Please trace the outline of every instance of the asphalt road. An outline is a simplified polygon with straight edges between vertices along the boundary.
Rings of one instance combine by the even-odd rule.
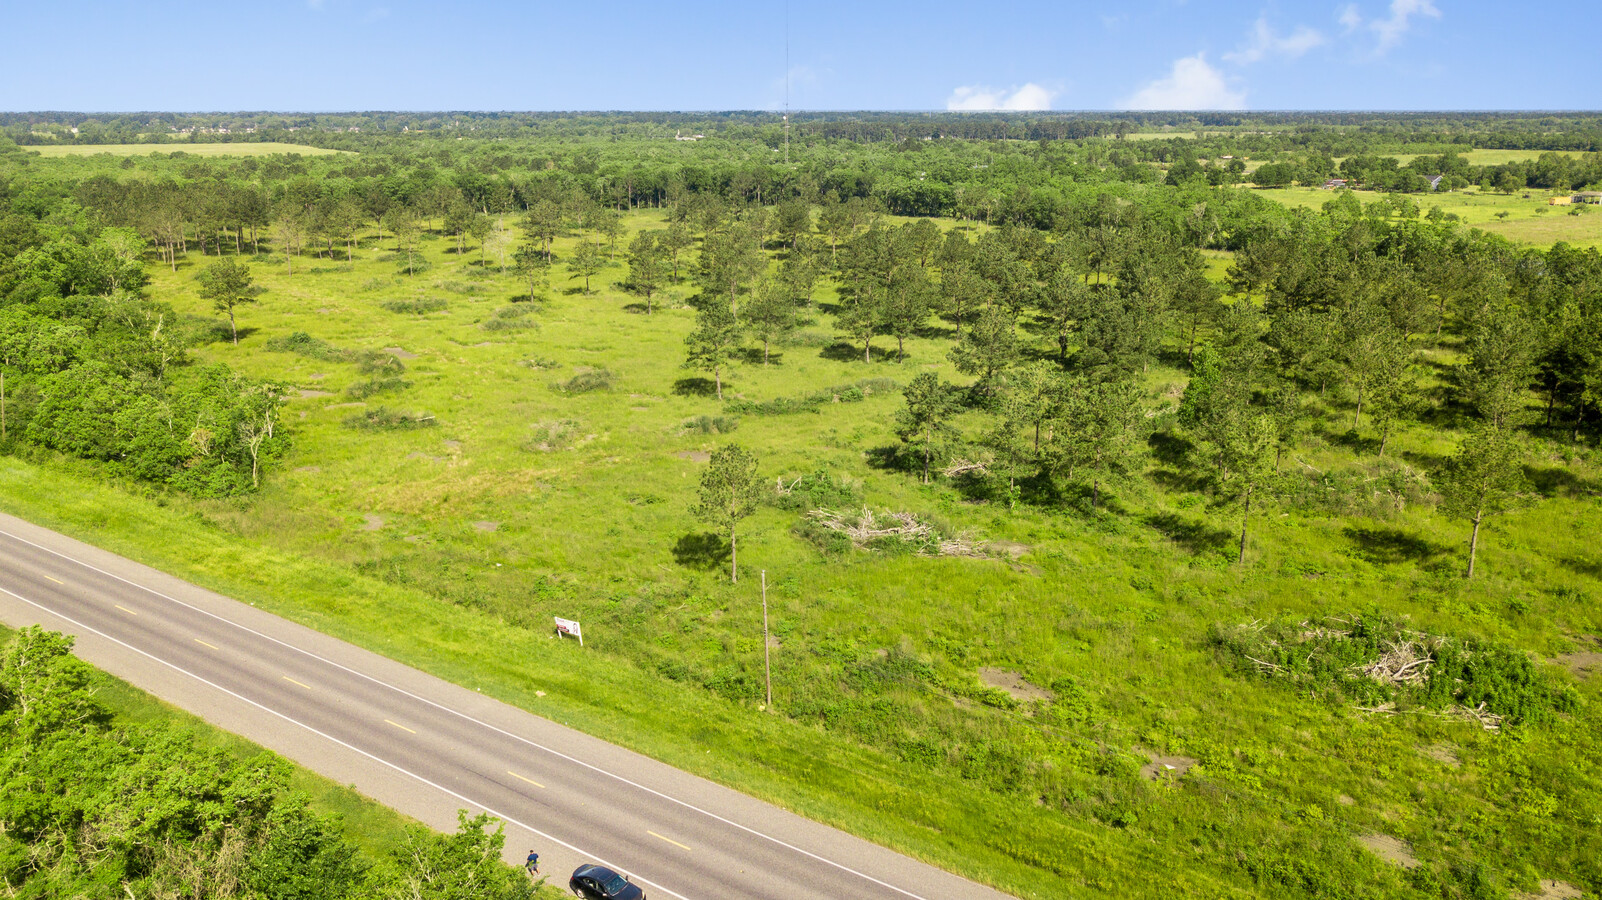
[[[907,900],[994,900],[1006,895],[356,647],[30,523],[0,513],[0,620],[14,627],[34,624],[75,635],[80,658],[145,690],[443,831],[455,831],[457,810],[487,811],[505,821],[508,861],[520,861],[530,847],[539,851],[544,872],[562,887],[575,866],[595,861],[628,874],[651,898],[815,900],[879,897]]]

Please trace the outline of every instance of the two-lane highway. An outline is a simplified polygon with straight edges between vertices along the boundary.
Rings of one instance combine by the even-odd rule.
[[[454,830],[456,809],[485,810],[507,822],[507,859],[515,862],[533,847],[555,883],[582,862],[598,862],[627,873],[654,898],[780,898],[796,900],[884,897],[935,900],[1005,897],[998,892],[735,792],[88,545],[0,513],[0,619],[13,626],[37,624],[77,636],[79,656],[127,681],[442,830]]]

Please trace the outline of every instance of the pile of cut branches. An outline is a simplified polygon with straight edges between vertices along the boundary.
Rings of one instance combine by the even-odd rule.
[[[1462,639],[1405,628],[1399,620],[1375,613],[1310,621],[1251,622],[1233,626],[1214,626],[1211,640],[1221,659],[1243,672],[1294,683],[1314,694],[1364,712],[1390,714],[1416,712],[1464,719],[1496,732],[1506,724],[1535,721],[1575,708],[1573,690],[1551,679],[1523,653],[1495,643]]]
[[[843,535],[858,550],[909,550],[922,556],[957,556],[980,557],[986,556],[981,545],[963,536],[949,534],[932,523],[921,520],[913,513],[888,511],[877,514],[867,506],[858,511],[849,512],[823,508],[814,509],[807,513],[808,521],[823,529]]]

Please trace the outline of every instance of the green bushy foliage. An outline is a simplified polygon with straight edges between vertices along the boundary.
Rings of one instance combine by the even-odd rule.
[[[405,300],[389,300],[382,303],[383,308],[395,313],[420,315],[445,310],[448,302],[443,298],[431,297]]]
[[[550,387],[553,391],[566,394],[580,394],[608,390],[612,387],[615,377],[609,370],[602,369],[582,372],[564,381],[552,383]]]
[[[345,427],[363,430],[412,430],[435,427],[439,424],[433,415],[422,413],[402,412],[381,406],[374,409],[359,412],[345,418],[342,423]]]

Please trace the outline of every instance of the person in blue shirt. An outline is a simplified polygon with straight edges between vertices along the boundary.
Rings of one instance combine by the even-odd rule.
[[[539,858],[537,853],[531,849],[526,859],[525,868],[530,875],[534,876],[539,874],[538,860]]]

